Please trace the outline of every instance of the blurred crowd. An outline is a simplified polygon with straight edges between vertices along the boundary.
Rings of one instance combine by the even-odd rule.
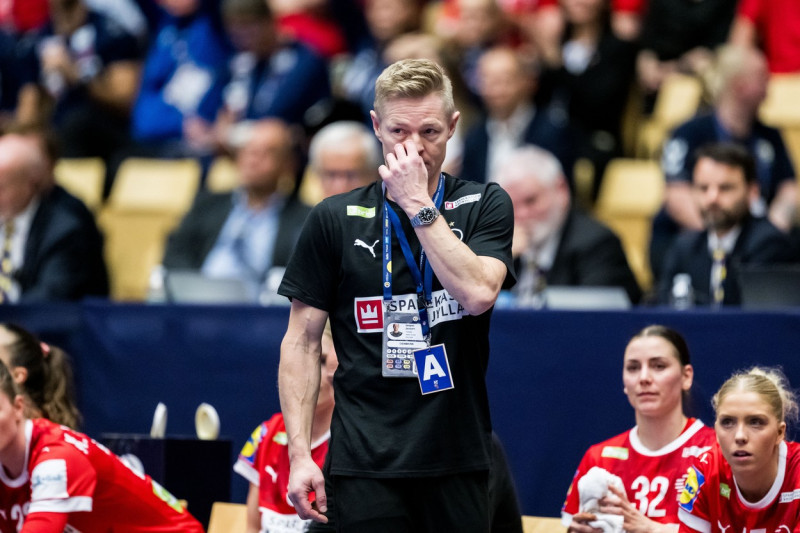
[[[529,144],[545,150],[557,161],[570,207],[590,212],[599,195],[606,168],[613,159],[634,156],[637,129],[653,111],[662,83],[676,72],[692,76],[704,82],[706,122],[684,126],[665,144],[663,170],[667,180],[664,209],[655,219],[650,260],[654,278],[646,287],[625,271],[606,279],[557,276],[560,284],[615,284],[624,287],[633,301],[655,301],[661,268],[673,240],[683,231],[706,229],[690,197],[693,150],[711,140],[743,143],[756,160],[760,198],[752,202],[753,217],[765,217],[789,238],[794,231],[797,200],[795,171],[779,133],[758,122],[757,115],[770,75],[800,72],[800,6],[793,0],[391,0],[9,0],[0,4],[0,130],[16,133],[32,126],[53,129],[61,158],[99,157],[106,163],[105,196],[111,191],[118,165],[128,157],[197,158],[205,169],[220,155],[235,157],[264,119],[279,120],[293,152],[291,189],[299,190],[309,158],[308,147],[318,130],[342,120],[370,127],[375,79],[386,66],[401,58],[430,57],[445,66],[453,82],[460,117],[457,133],[449,144],[444,171],[475,182],[499,181],[516,149]],[[230,210],[222,210],[202,255],[190,261],[194,268],[225,272],[225,256],[205,257],[226,239],[235,244]],[[562,233],[565,214],[544,213],[541,218]],[[261,282],[274,261],[261,259],[256,280]],[[264,247],[273,245],[277,230],[269,231],[271,242],[259,244],[262,257],[276,257]],[[325,196],[317,189],[302,199],[311,204]],[[558,243],[552,243],[548,261],[551,267]],[[260,200],[266,207],[271,186]],[[738,52],[720,53],[722,44]]]

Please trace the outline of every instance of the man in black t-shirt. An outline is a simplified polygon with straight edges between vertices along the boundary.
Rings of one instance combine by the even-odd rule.
[[[378,79],[372,120],[375,132],[383,147],[385,163],[378,170],[383,181],[322,201],[310,214],[278,292],[293,299],[288,328],[282,344],[279,383],[282,410],[286,421],[292,469],[288,494],[301,517],[334,524],[341,531],[445,531],[484,532],[489,530],[488,472],[491,464],[491,426],[485,380],[490,312],[501,288],[514,285],[511,254],[513,215],[510,199],[498,185],[465,182],[440,173],[447,141],[453,134],[460,114],[454,109],[451,84],[439,66],[427,60],[403,60],[388,67]],[[319,377],[319,342],[328,316],[341,365],[333,381],[337,402],[331,429],[331,444],[324,476],[310,456],[310,431]],[[403,338],[390,337],[391,323],[399,323]],[[315,503],[309,502],[309,492],[315,492]]]

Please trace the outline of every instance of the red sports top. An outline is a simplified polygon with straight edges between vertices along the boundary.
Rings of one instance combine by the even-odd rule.
[[[734,479],[729,465],[716,444],[710,451],[700,456],[690,469],[685,488],[681,496],[679,515],[681,533],[700,533],[791,533],[800,531],[800,444],[792,442],[782,442],[779,447],[778,473],[770,490],[759,502],[751,503],[743,498]]]
[[[27,446],[26,468],[18,478],[10,479],[0,464],[0,531],[25,533],[50,530],[45,524],[54,524],[66,518],[66,531],[73,533],[143,533],[147,532],[204,533],[201,524],[190,515],[173,496],[148,476],[134,472],[106,448],[85,435],[44,419],[27,420],[24,428]]]
[[[259,488],[259,508],[262,532],[281,531],[294,531],[301,532],[306,530],[308,522],[300,519],[287,497],[290,468],[288,449],[288,440],[282,414],[278,413],[255,429],[244,446],[233,469]],[[320,439],[312,444],[311,454],[314,461],[321,469],[327,453],[330,434],[328,432]]]
[[[594,466],[600,467],[620,477],[624,484],[628,498],[645,516],[659,523],[678,523],[678,501],[689,468],[697,456],[710,450],[716,440],[714,431],[699,420],[689,419],[685,428],[678,438],[660,449],[652,451],[644,447],[639,439],[637,427],[589,448],[579,465],[567,494],[566,500],[562,509],[562,523],[568,526],[579,509],[580,499],[577,482]]]

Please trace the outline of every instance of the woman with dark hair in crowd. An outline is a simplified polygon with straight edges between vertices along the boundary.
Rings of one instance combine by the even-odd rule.
[[[636,426],[630,430],[591,447],[584,456],[576,472],[562,511],[562,521],[570,533],[599,533],[602,525],[606,530],[632,533],[676,531],[678,522],[678,498],[688,468],[696,455],[711,449],[715,438],[713,430],[694,418],[687,417],[684,412],[685,398],[692,385],[693,371],[686,342],[678,332],[661,325],[651,325],[638,332],[628,343],[624,353],[623,372],[624,390],[635,413]],[[589,490],[597,497],[590,506]]]
[[[14,381],[24,397],[25,413],[28,418],[46,418],[56,423],[76,429],[80,422],[80,414],[74,401],[73,373],[68,355],[61,349],[42,342],[31,333],[17,325],[0,323],[0,360],[8,367]]]
[[[755,367],[749,370],[735,374],[725,382],[713,398],[716,420],[715,427],[718,445],[700,457],[690,469],[680,501],[680,533],[710,533],[767,531],[771,532],[796,531],[800,522],[800,444],[786,441],[787,420],[796,419],[799,405],[783,373],[776,369]]]

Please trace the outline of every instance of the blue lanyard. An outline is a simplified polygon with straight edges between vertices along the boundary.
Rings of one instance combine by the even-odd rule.
[[[423,336],[427,337],[430,329],[428,318],[427,307],[432,298],[432,281],[433,273],[423,248],[420,255],[419,266],[417,266],[414,256],[398,215],[391,207],[388,202],[384,199],[383,244],[383,271],[384,275],[383,292],[384,301],[389,302],[392,298],[392,275],[391,266],[392,256],[391,235],[393,227],[416,287],[418,313],[419,313]],[[444,187],[444,175],[441,174],[433,199],[434,203],[437,209],[441,207]]]

